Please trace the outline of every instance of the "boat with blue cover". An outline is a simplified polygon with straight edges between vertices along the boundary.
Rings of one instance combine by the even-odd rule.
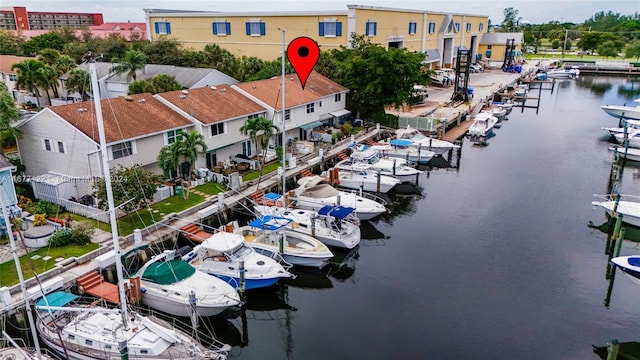
[[[611,259],[611,262],[624,272],[635,283],[640,285],[640,255],[632,255],[630,256],[622,256],[616,257]]]

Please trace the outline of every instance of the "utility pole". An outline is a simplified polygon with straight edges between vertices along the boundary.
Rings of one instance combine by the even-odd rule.
[[[567,44],[568,30],[569,29],[565,30],[565,36],[563,45],[562,50],[562,61],[564,61],[566,45]]]

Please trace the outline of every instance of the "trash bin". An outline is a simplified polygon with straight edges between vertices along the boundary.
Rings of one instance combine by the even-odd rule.
[[[180,186],[176,185],[174,188],[174,192],[175,196],[182,196],[183,194],[183,190],[182,186]]]
[[[522,66],[520,65],[516,65],[515,64],[514,69],[516,73],[521,73],[522,69]]]
[[[468,95],[472,96],[474,91],[474,88],[472,87],[468,87],[467,90]]]

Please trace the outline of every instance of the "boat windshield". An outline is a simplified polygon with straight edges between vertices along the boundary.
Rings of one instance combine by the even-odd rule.
[[[253,250],[242,243],[239,247],[235,248],[233,252],[229,253],[226,253],[226,254],[230,261],[234,262],[235,261],[239,261],[245,259],[252,251]]]

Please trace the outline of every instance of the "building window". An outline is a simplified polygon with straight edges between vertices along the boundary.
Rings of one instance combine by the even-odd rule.
[[[242,154],[248,157],[249,157],[252,155],[252,151],[251,140],[245,140],[247,141],[242,141],[241,145],[242,147]]]
[[[57,141],[58,151],[59,153],[63,153],[67,152],[65,150],[65,146],[64,142],[60,141]]]
[[[365,34],[368,36],[375,36],[377,33],[377,22],[373,21],[367,21],[366,24]]]
[[[487,49],[490,50],[492,49],[492,45],[487,45]]]
[[[285,121],[289,121],[290,119],[290,109],[286,109],[288,110],[285,110],[285,116],[284,114],[285,120]]]
[[[92,346],[93,343],[92,340],[88,339],[85,339],[85,344],[89,346]]]
[[[322,108],[323,103],[321,99],[318,104],[320,108],[321,106]]]
[[[417,23],[413,21],[412,20],[409,24],[409,28],[408,33],[411,35],[416,34],[417,30]]]
[[[8,76],[9,81],[16,82],[17,78],[17,75],[13,74],[9,74],[9,78]]]
[[[266,34],[266,27],[264,22],[258,21],[248,21],[250,22],[246,22],[246,35],[253,36],[265,36]]]
[[[479,31],[482,31],[484,27],[484,23],[479,23]]]
[[[319,23],[319,36],[328,37],[333,37],[342,36],[342,22],[335,21],[325,21]]]
[[[466,31],[469,32],[471,31],[471,28],[472,24],[471,23],[467,23],[466,26]]]
[[[458,22],[455,23],[455,28],[456,32],[459,32],[460,30],[460,23]]]
[[[155,30],[156,34],[171,34],[170,22],[156,22],[154,23],[155,27]]]
[[[340,102],[341,100],[341,93],[336,93],[334,96],[334,101],[336,102]]]
[[[307,114],[312,113],[315,111],[315,104],[313,103],[311,103],[306,105],[306,112]]]
[[[123,143],[117,144],[111,146],[112,150],[112,159],[116,159],[124,157],[129,156],[132,154],[132,143],[129,141]]]
[[[231,35],[231,30],[230,23],[228,22],[213,22],[212,25],[212,30],[214,35],[223,36]]]
[[[47,151],[52,151],[51,141],[48,139],[44,139],[44,149]]]
[[[250,115],[246,118],[249,120],[255,120],[259,118],[259,114],[253,114],[251,115]]]
[[[182,129],[179,129],[175,130],[171,130],[167,132],[167,144],[171,144],[175,142],[180,138],[180,134],[182,133]]]
[[[214,136],[224,134],[224,123],[216,123],[218,124],[213,124],[211,127],[211,136]]]
[[[435,31],[436,23],[434,22],[430,22],[428,26],[428,33],[431,34],[435,33]]]

